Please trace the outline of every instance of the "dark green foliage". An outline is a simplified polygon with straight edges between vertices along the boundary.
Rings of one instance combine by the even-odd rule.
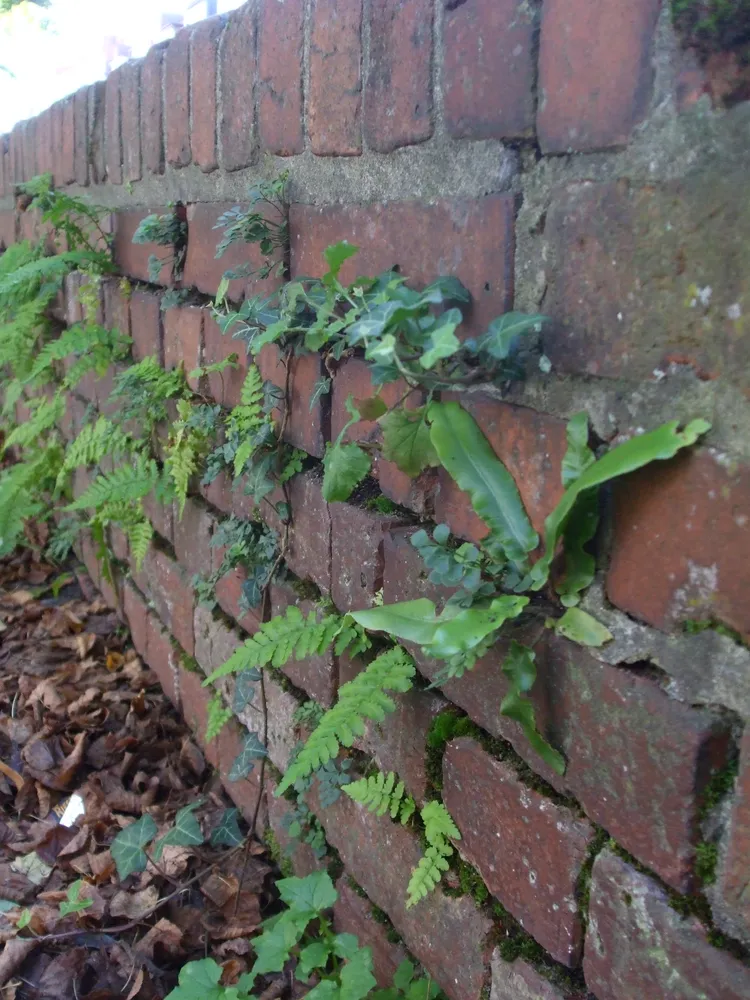
[[[176,211],[164,215],[153,214],[144,218],[139,225],[133,237],[133,243],[138,244],[153,243],[158,246],[169,247],[172,251],[159,257],[153,253],[149,259],[149,277],[151,281],[158,282],[162,268],[171,264],[176,278],[180,276],[186,250],[187,226]]]
[[[716,870],[718,862],[718,847],[716,843],[702,841],[696,847],[695,873],[703,885],[708,885],[713,884],[716,880]]]
[[[695,48],[705,56],[713,52],[744,47],[750,43],[750,0],[671,0],[672,14],[676,29],[684,44]]]

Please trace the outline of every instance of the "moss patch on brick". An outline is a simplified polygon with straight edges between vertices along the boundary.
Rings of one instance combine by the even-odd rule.
[[[714,843],[703,841],[696,846],[695,869],[695,874],[701,881],[703,885],[708,885],[713,884],[716,880],[716,871],[718,860],[718,845]]]
[[[584,927],[588,924],[588,914],[590,899],[590,890],[593,865],[597,857],[609,840],[608,834],[602,828],[597,828],[596,834],[589,846],[575,886],[575,897],[578,903],[580,914]]]
[[[697,49],[702,55],[706,56],[714,52],[740,48],[750,45],[750,0],[671,0],[672,19],[676,30],[684,45]]]

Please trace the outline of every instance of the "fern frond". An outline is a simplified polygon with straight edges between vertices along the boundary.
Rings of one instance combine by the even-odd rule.
[[[290,605],[284,613],[260,625],[259,630],[237,649],[229,659],[208,677],[206,684],[229,674],[270,664],[278,669],[291,659],[302,660],[309,656],[323,653],[340,633],[346,620],[340,615],[328,615],[317,621],[317,612],[313,610],[305,617],[296,605]]]
[[[214,696],[208,703],[207,708],[206,728],[205,739],[206,743],[212,742],[220,733],[232,717],[232,711],[224,706],[223,700],[221,694],[217,692]]]
[[[415,805],[410,796],[406,795],[404,781],[398,781],[394,772],[385,773],[379,772],[378,774],[353,782],[342,787],[343,791],[355,801],[365,806],[370,811],[382,817],[387,811],[393,820],[400,816],[402,824],[406,823],[414,811]]]
[[[65,474],[79,467],[84,467],[98,464],[107,455],[114,457],[132,452],[136,445],[131,435],[123,431],[104,416],[99,416],[95,423],[85,424],[74,441],[67,447],[63,465],[58,478],[58,488],[63,481]]]
[[[35,442],[44,433],[54,427],[64,414],[65,410],[65,402],[62,395],[56,394],[51,400],[46,398],[31,401],[30,405],[36,406],[31,419],[15,428],[5,441],[3,450],[13,447],[25,447]]]
[[[263,383],[259,370],[254,364],[248,368],[241,392],[241,403],[231,410],[227,423],[227,437],[241,439],[234,458],[234,472],[235,478],[241,474],[246,463],[252,455],[256,447],[255,440],[255,433],[269,419],[263,410]]]
[[[43,286],[58,288],[66,274],[77,268],[85,269],[85,265],[99,263],[99,255],[88,251],[68,251],[52,256],[31,260],[8,273],[0,274],[0,302],[13,306],[34,297]]]
[[[143,520],[138,521],[126,527],[126,533],[128,540],[131,554],[135,562],[137,570],[140,570],[152,540],[154,531],[150,521],[144,517]]]
[[[84,522],[77,516],[63,518],[54,528],[50,537],[45,553],[49,559],[60,564],[65,562],[83,526]]]
[[[403,648],[395,647],[379,656],[363,671],[341,687],[338,701],[325,715],[288,769],[275,794],[280,795],[296,781],[307,776],[338,754],[340,746],[352,746],[355,737],[364,733],[364,718],[380,723],[387,714],[395,710],[395,702],[385,691],[405,692],[411,688],[415,669],[413,661]]]
[[[180,517],[182,517],[191,477],[199,471],[200,461],[205,453],[207,445],[207,434],[191,425],[190,420],[193,408],[189,402],[181,399],[178,403],[179,419],[173,423],[168,443],[165,452],[165,467],[173,482],[179,506]]]
[[[420,814],[425,826],[425,835],[429,845],[439,846],[447,842],[448,838],[460,840],[461,836],[456,824],[443,803],[439,801],[434,800],[427,803],[422,809]]]
[[[420,860],[417,867],[413,870],[407,889],[407,908],[411,908],[435,889],[441,879],[443,872],[449,870],[450,865],[441,849],[435,846],[429,846]],[[448,844],[448,857],[453,852]]]
[[[136,500],[143,498],[154,488],[159,478],[158,468],[153,460],[141,460],[135,465],[127,465],[119,467],[110,474],[99,476],[80,497],[66,508],[70,511],[81,510],[88,508],[100,509],[106,503]]]

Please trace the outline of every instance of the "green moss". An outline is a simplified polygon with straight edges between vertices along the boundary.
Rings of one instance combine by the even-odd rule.
[[[366,893],[364,889],[349,875],[347,875],[346,879],[348,887],[360,897],[366,899],[368,898]]]
[[[393,944],[402,944],[402,939],[392,923],[387,913],[372,903],[370,903],[372,917],[374,921],[385,927],[387,940]]]
[[[696,847],[696,854],[694,870],[696,875],[704,885],[709,885],[714,883],[716,879],[716,871],[718,860],[718,846],[714,843],[704,842],[699,843]]]
[[[626,905],[626,906],[630,907],[632,905],[633,899],[632,895],[628,892],[624,892],[622,895],[622,898]]]
[[[446,746],[452,739],[462,736],[470,736],[479,739],[482,734],[480,729],[466,716],[451,708],[441,713],[434,718],[428,731],[426,739],[426,747],[425,766],[428,785],[428,792],[433,797],[438,797],[443,787],[442,764]]]
[[[474,867],[463,860],[459,858],[459,880],[461,889],[463,894],[471,896],[477,904],[482,905],[489,899],[490,893],[479,873]]]
[[[703,820],[711,813],[732,790],[739,771],[739,756],[736,746],[734,751],[726,765],[722,768],[713,771],[703,791],[699,819]]]
[[[687,619],[682,623],[683,631],[690,635],[699,634],[706,631],[712,631],[727,638],[748,649],[748,645],[739,632],[720,622],[714,619],[696,620],[698,619]]]
[[[272,859],[278,866],[283,877],[291,877],[295,874],[292,862],[290,858],[284,854],[274,832],[270,827],[266,827],[263,838]]]
[[[365,501],[365,509],[387,515],[399,512],[398,504],[381,494],[370,498]]]
[[[743,47],[750,43],[750,0],[671,0],[672,17],[677,32],[684,44],[697,49],[702,55],[706,56],[713,52]]]
[[[294,579],[287,581],[290,587],[298,598],[302,600],[317,601],[320,597],[320,591],[311,581],[294,578]]]
[[[596,833],[589,846],[575,886],[575,897],[578,903],[579,909],[584,926],[587,924],[590,895],[591,877],[595,859],[607,843],[609,839],[608,834],[602,828],[597,828]]]
[[[197,660],[183,651],[180,651],[180,665],[186,672],[202,675],[203,672],[200,667]]]

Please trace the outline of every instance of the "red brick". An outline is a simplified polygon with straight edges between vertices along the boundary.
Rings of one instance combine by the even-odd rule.
[[[0,135],[0,197],[5,197],[6,194],[10,193],[10,185],[8,179],[6,178],[5,163],[5,155],[7,147],[7,141],[8,137],[5,135]]]
[[[728,922],[727,930],[746,941],[750,938],[750,897],[748,893],[748,859],[750,855],[750,730],[746,727],[741,746],[739,776],[736,785],[729,826],[728,848],[720,872],[718,889],[721,902],[722,925]]]
[[[61,181],[64,185],[72,183],[76,180],[75,159],[75,112],[74,99],[72,95],[62,102],[62,140],[60,165]]]
[[[341,612],[371,607],[377,593],[383,588],[383,541],[385,532],[403,522],[402,517],[379,514],[348,503],[332,503],[329,507],[332,537],[331,597]]]
[[[282,4],[263,4],[259,10],[258,103],[258,134],[261,147],[270,153],[282,156],[291,156],[302,152],[304,147],[302,124],[302,53],[304,0],[287,0]]]
[[[682,918],[670,905],[669,899],[659,885],[607,850],[594,863],[590,895],[591,905],[584,959],[584,971],[587,984],[599,1000],[630,1000],[636,996],[667,997],[671,1000],[693,1000],[698,997],[708,1000],[743,1000],[750,992],[750,969],[725,951],[717,949],[708,943],[705,929],[695,917]]]
[[[122,67],[112,71],[105,82],[105,157],[108,182],[112,184],[123,184],[122,160],[121,107],[121,91]],[[53,153],[56,147],[55,143],[54,116],[53,119]]]
[[[16,236],[16,215],[13,210],[0,212],[0,247],[6,249],[15,242]]]
[[[500,194],[478,199],[453,199],[429,205],[418,202],[395,202],[364,206],[332,206],[321,208],[305,205],[293,205],[290,210],[292,276],[305,275],[320,276],[328,268],[322,255],[327,246],[344,239],[359,247],[361,252],[344,264],[341,273],[342,282],[352,282],[361,274],[376,274],[396,266],[418,287],[442,275],[456,275],[473,295],[473,307],[465,311],[468,331],[482,331],[492,319],[511,308],[513,295],[514,227],[514,204],[512,195]]]
[[[313,699],[325,707],[329,707],[334,703],[337,689],[337,667],[332,653],[329,651],[323,654],[310,656],[301,661],[291,660],[280,669],[297,687],[303,690]],[[315,607],[314,602],[300,598],[289,584],[273,582],[271,589],[271,616],[275,617],[283,613],[289,605],[296,605],[305,616]]]
[[[164,629],[156,614],[149,612],[146,619],[147,629],[147,643],[146,658],[149,666],[157,676],[164,692],[177,709],[180,705],[178,678],[179,665],[178,654],[172,645],[169,633]]]
[[[74,124],[75,138],[74,161],[74,179],[78,185],[87,186],[89,182],[89,165],[88,161],[89,145],[89,123],[88,116],[89,94],[89,87],[83,87],[78,90],[73,97],[74,107]]]
[[[193,370],[201,365],[202,359],[203,325],[204,310],[195,306],[180,306],[164,310],[164,365],[167,370],[183,365],[186,376]],[[195,390],[198,385],[198,379],[188,378],[188,384]]]
[[[285,427],[284,437],[290,444],[319,458],[323,456],[325,448],[322,405],[320,399],[311,407],[316,382],[322,377],[324,369],[320,354],[314,353],[283,358],[276,345],[266,345],[257,356],[256,362],[264,380],[269,380],[283,390],[287,388],[291,411]],[[272,412],[279,425],[283,419],[283,403]],[[291,368],[287,380],[287,364]]]
[[[62,102],[58,101],[53,104],[49,110],[50,116],[50,171],[54,182],[60,184],[61,174],[62,130],[63,130],[62,113]]]
[[[36,143],[35,138],[37,126],[37,118],[32,118],[27,121],[23,132],[22,149],[22,158],[24,169],[24,173],[30,178],[36,176],[38,172],[36,166]]]
[[[750,469],[733,465],[727,457],[712,450],[699,450],[678,457],[667,463],[657,463],[622,480],[615,491],[614,538],[607,588],[609,599],[629,613],[665,630],[689,619],[721,620],[750,638],[750,610],[746,601],[750,578]]]
[[[255,156],[255,140],[253,128],[254,86],[256,67],[255,47],[256,41],[255,11],[252,6],[245,5],[230,16],[220,47],[220,72],[221,88],[219,125],[221,138],[222,162],[224,169],[231,171],[250,166]]]
[[[294,841],[289,837],[288,829],[291,819],[292,804],[283,797],[278,798],[273,794],[277,785],[270,777],[267,781],[267,795],[268,817],[271,830],[282,852],[282,858],[290,861],[295,874],[299,877],[305,877],[313,872],[325,869],[328,856],[318,859],[309,845],[299,840]]]
[[[492,971],[492,982],[490,1000],[581,1000],[580,994],[571,992],[554,984],[543,976],[523,959],[517,959],[511,963],[503,961],[498,948],[492,955],[491,967]]]
[[[352,0],[343,6],[335,0],[316,0],[312,16],[310,52],[310,74],[307,124],[312,152],[317,155],[360,155],[362,151],[361,118],[362,88],[362,59],[361,38],[362,0]]]
[[[543,7],[539,63],[540,100],[537,127],[542,150],[546,152],[588,151],[623,146],[646,114],[651,96],[653,77],[651,54],[653,37],[660,6],[659,0],[640,0],[624,5],[615,0],[552,0]]]
[[[409,830],[397,823],[387,822],[342,795],[334,805],[315,810],[325,828],[327,840],[337,849],[345,866],[375,904],[386,912],[411,952],[425,967],[450,1000],[478,1000],[484,983],[489,947],[487,939],[492,927],[490,919],[478,910],[469,896],[454,898],[446,896],[439,887],[411,910],[406,909],[406,888],[412,871],[419,861],[421,851],[418,840]],[[311,791],[307,799],[313,807],[315,800]]]
[[[186,28],[178,32],[166,48],[164,59],[164,85],[166,97],[164,108],[164,123],[166,159],[169,164],[176,167],[183,167],[191,162],[190,134],[190,30]]]
[[[473,394],[460,396],[461,406],[472,414],[500,459],[514,478],[525,508],[536,531],[542,535],[545,521],[564,493],[561,478],[561,463],[567,449],[565,421],[525,408]],[[435,516],[437,521],[447,523],[456,535],[478,542],[488,534],[488,528],[473,510],[469,496],[459,489],[447,472],[441,468],[438,473],[438,488],[435,500]]]
[[[163,363],[162,316],[160,306],[160,297],[155,293],[136,289],[132,294],[130,301],[131,333],[133,340],[132,352],[136,362],[148,356],[155,356],[159,364]]]
[[[191,103],[192,111],[191,134],[191,150],[193,162],[205,173],[217,169],[217,71],[218,47],[224,27],[224,18],[214,17],[198,23],[192,31],[190,55],[191,73]]]
[[[256,607],[246,611],[241,610],[240,603],[242,595],[242,587],[247,578],[247,573],[244,567],[236,566],[218,580],[215,589],[216,598],[221,608],[249,633],[256,632],[262,618],[261,607]],[[219,566],[223,553],[223,549],[214,549],[214,566]]]
[[[384,153],[429,139],[433,132],[431,75],[433,54],[432,47],[433,9],[429,0],[373,0],[370,27],[370,66],[366,84],[365,135],[371,149]]]
[[[211,374],[208,378],[210,394],[215,401],[227,407],[231,408],[240,404],[242,387],[248,370],[248,360],[245,344],[240,339],[232,339],[231,332],[223,333],[213,317],[211,309],[204,309],[204,335],[203,364],[207,366],[226,359],[236,354],[236,367],[227,367],[223,372]]]
[[[10,177],[13,184],[20,184],[24,179],[22,175],[23,171],[22,162],[22,126],[20,123],[15,125],[11,131],[9,139],[9,155]]]
[[[166,261],[159,274],[158,283],[166,285],[171,282],[173,271],[171,259],[173,249],[169,246],[162,246],[150,243],[144,244],[133,244],[133,237],[142,220],[153,212],[160,214],[168,214],[172,211],[167,208],[157,209],[150,211],[142,209],[134,209],[117,212],[115,218],[115,229],[113,249],[115,262],[119,270],[129,277],[136,278],[146,282],[150,282],[148,259],[153,254]]]
[[[176,507],[174,515],[173,542],[177,560],[189,573],[210,575],[214,552],[210,544],[217,523],[215,518],[202,503],[188,496],[181,518]]]
[[[395,405],[402,399],[407,387],[403,381],[389,383],[379,387],[374,386],[370,377],[370,366],[363,360],[355,357],[345,360],[335,374],[331,395],[331,439],[335,441],[350,417],[345,404],[350,394],[355,400],[373,397],[378,389],[380,397],[387,406]],[[415,479],[411,479],[393,463],[386,461],[380,454],[374,453],[371,475],[378,480],[382,491],[388,498],[421,514],[425,514],[430,509],[437,478],[435,470],[428,469]],[[361,420],[352,425],[345,435],[345,441],[369,442],[380,443],[382,439],[379,423]],[[419,406],[424,402],[424,394],[414,390],[407,398],[405,404],[410,410]]]
[[[459,739],[448,744],[443,762],[443,798],[461,833],[460,852],[478,869],[490,891],[520,921],[522,925],[556,960],[569,967],[579,964],[583,942],[583,926],[577,905],[575,887],[595,831],[587,821],[523,784],[511,766],[491,757],[472,739]]]
[[[150,49],[143,62],[141,77],[141,136],[144,171],[153,174],[163,174],[164,166],[163,110],[163,74],[164,46],[158,46]]]
[[[129,545],[127,536],[121,528],[111,525],[108,530],[109,544],[116,558],[124,563],[127,563],[129,554]]]
[[[287,484],[287,488],[292,515],[286,558],[287,566],[302,580],[312,580],[324,593],[330,593],[331,587],[331,523],[328,505],[322,495],[322,478],[315,469],[295,475]],[[263,517],[267,524],[274,529],[281,539],[284,530],[280,520],[267,504],[263,506]],[[280,490],[268,497],[275,503],[284,501]]]
[[[535,21],[533,10],[518,0],[497,0],[493,3],[471,0],[467,3],[448,5],[444,16],[444,63],[443,80],[445,121],[449,134],[457,138],[517,138],[531,135],[534,125],[534,64],[533,60]]]
[[[338,899],[334,906],[334,930],[338,933],[350,933],[357,937],[361,946],[371,948],[373,958],[373,974],[381,988],[386,988],[392,985],[394,975],[399,965],[409,957],[404,947],[389,940],[387,927],[382,923],[374,918],[372,904],[353,889],[345,875],[336,882]]]
[[[105,326],[110,329],[116,329],[125,336],[130,336],[130,297],[123,290],[119,279],[112,278],[103,280],[102,286],[104,305],[104,314]]]
[[[209,484],[200,486],[200,490],[201,494],[210,505],[225,513],[231,513],[234,499],[231,487],[231,481],[223,471]]]
[[[287,769],[298,741],[298,734],[294,718],[299,705],[294,695],[283,689],[267,671],[264,682],[266,701],[265,720],[259,699],[253,699],[237,715],[238,719],[248,731],[262,734],[264,725],[267,720],[268,733],[267,744],[269,759],[282,773]],[[235,679],[230,677],[229,681],[233,698]],[[234,646],[227,654],[227,658],[234,650]]]
[[[265,262],[257,246],[246,243],[237,243],[220,258],[216,259],[216,251],[223,234],[221,230],[214,228],[220,216],[237,205],[237,202],[192,204],[188,206],[187,215],[189,238],[183,280],[184,286],[192,286],[209,295],[214,295],[226,271],[247,264],[254,270]],[[230,281],[228,294],[231,299],[240,299],[243,293],[270,296],[281,283],[276,279],[255,280],[251,278]]]
[[[106,152],[105,129],[105,96],[106,86],[105,81],[100,81],[89,86],[89,150],[91,179],[92,183],[103,183],[106,179]]]
[[[188,654],[192,656],[194,649],[193,621],[194,607],[194,594],[189,578],[177,563],[159,549],[153,549],[148,559],[147,570],[149,577],[149,587],[160,619]]]
[[[142,175],[141,158],[141,117],[140,100],[141,72],[144,60],[133,60],[123,65],[121,81],[121,121],[123,144],[123,168],[124,180],[132,182],[140,180]]]
[[[147,647],[147,623],[148,609],[146,604],[139,592],[131,582],[126,580],[123,589],[123,609],[126,621],[130,631],[133,644],[140,657],[146,661]]]

